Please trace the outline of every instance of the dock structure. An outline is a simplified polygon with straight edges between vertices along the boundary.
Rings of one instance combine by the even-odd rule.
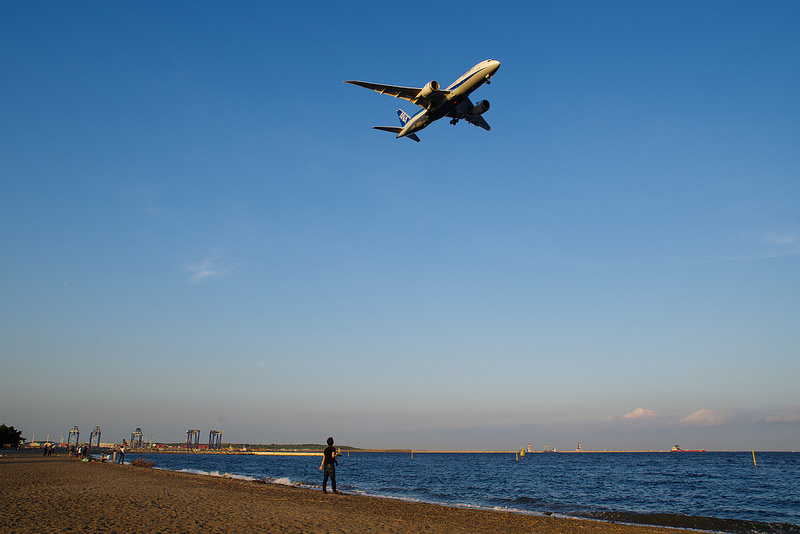
[[[79,443],[79,430],[77,425],[72,427],[68,434],[67,447],[73,445],[77,447]],[[72,443],[72,439],[74,436],[74,443]]]
[[[137,427],[131,435],[130,443],[132,448],[141,448],[143,445],[143,434],[141,428]]]
[[[101,431],[99,426],[95,426],[93,430],[90,435],[89,445],[90,447],[95,446],[99,448],[100,447],[100,443]]]
[[[188,449],[199,448],[199,443],[200,429],[190,429],[185,433],[187,434],[186,447]]]
[[[209,436],[209,444],[208,449],[212,450],[222,449],[222,439],[223,431],[219,430],[211,430]]]

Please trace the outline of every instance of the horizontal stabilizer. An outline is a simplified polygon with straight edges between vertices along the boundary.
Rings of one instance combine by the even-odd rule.
[[[402,131],[401,127],[376,126],[375,126],[374,129],[385,131],[393,133],[398,134]],[[414,132],[405,136],[417,142],[421,142],[419,138]]]

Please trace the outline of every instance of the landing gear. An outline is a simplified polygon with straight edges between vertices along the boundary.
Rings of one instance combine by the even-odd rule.
[[[457,118],[453,118],[452,120],[451,118],[450,124],[455,125],[458,123],[459,119]]]

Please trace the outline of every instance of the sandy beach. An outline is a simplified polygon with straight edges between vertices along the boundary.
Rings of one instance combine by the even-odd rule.
[[[312,533],[488,533],[533,532],[546,534],[579,532],[632,534],[653,533],[673,534],[692,531],[592,521],[459,508],[347,494],[324,494],[320,491],[277,485],[98,462],[81,462],[62,454],[46,458],[32,452],[4,451],[0,461],[0,524],[6,533],[55,532],[265,532]]]

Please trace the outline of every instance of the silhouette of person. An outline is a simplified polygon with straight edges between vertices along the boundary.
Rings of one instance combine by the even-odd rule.
[[[336,489],[335,467],[338,463],[336,456],[336,450],[333,446],[334,440],[331,436],[327,440],[328,447],[324,449],[322,462],[318,470],[324,470],[323,483],[323,492],[327,494],[327,484],[329,477],[331,480],[331,485],[333,493],[339,493]]]

